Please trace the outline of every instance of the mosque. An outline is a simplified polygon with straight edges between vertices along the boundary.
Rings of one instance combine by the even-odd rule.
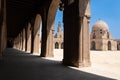
[[[101,20],[99,20],[92,26],[92,30],[90,34],[90,48],[91,50],[102,51],[115,51],[120,50],[120,40],[116,39],[114,39],[109,30],[109,27],[107,23]],[[54,37],[54,48],[57,49],[63,49],[64,45],[63,38],[64,38],[63,33],[60,22],[58,24],[58,28],[57,32]]]
[[[109,27],[106,22],[102,21],[103,20],[99,20],[93,25],[91,34],[90,35],[90,39],[91,47],[90,45],[91,50],[96,50],[105,51],[110,50],[115,51],[120,49],[119,46],[120,46],[119,41],[119,40],[114,39],[109,30]]]
[[[54,48],[57,49],[63,49],[64,45],[63,41],[64,37],[63,35],[63,31],[61,27],[61,23],[59,21],[58,23],[58,28],[57,32],[54,37],[54,43],[53,41],[54,45]]]

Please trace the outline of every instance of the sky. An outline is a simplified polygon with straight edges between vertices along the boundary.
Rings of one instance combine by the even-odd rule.
[[[118,39],[120,39],[120,29],[119,31],[120,27],[120,0],[101,0],[103,1],[99,0],[91,0],[91,4],[90,2],[91,6],[90,8],[91,10],[91,14],[90,27],[90,31],[91,33],[92,26],[95,22],[99,20],[99,19],[104,21],[108,24],[109,28],[109,30],[111,34],[113,37],[113,38]],[[55,24],[55,30],[57,30],[58,22],[59,20],[62,24],[62,27],[63,29],[63,25],[62,21],[63,21],[62,17],[63,19],[63,12],[58,10],[56,15]]]

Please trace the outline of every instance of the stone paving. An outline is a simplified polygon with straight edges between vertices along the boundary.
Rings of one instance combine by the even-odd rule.
[[[120,51],[90,51],[91,65],[91,67],[78,68],[74,68],[74,69],[81,70],[85,72],[91,73],[107,77],[112,78],[116,78],[114,79],[120,80]],[[61,49],[62,50],[58,49],[60,50],[54,50],[54,56],[55,54],[54,60],[56,60],[61,61],[63,57],[63,50]]]
[[[3,62],[0,65],[0,80],[116,80],[115,78],[111,78],[103,76],[102,76],[92,73],[87,72],[70,67],[64,66],[60,63],[62,62],[58,60],[58,61],[53,59],[53,60],[42,58],[36,55],[32,55],[29,53],[22,52],[14,49],[7,49],[3,52],[5,53],[1,62]]]

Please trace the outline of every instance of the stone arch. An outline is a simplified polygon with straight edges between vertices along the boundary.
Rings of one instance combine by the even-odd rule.
[[[33,45],[33,53],[39,53],[40,45],[40,25],[42,21],[42,18],[40,14],[37,14],[35,18],[34,26],[33,31],[34,40],[32,41],[34,42]]]
[[[96,38],[95,31],[93,34],[93,39],[95,39]]]
[[[55,49],[59,49],[59,43],[57,41],[55,44]]]
[[[108,41],[108,50],[111,50],[111,41]]]
[[[119,44],[117,44],[117,50],[119,50]]]
[[[117,50],[120,50],[120,43],[117,43]]]
[[[53,53],[53,47],[50,46],[53,46],[53,40],[54,34],[53,36],[54,22],[56,14],[60,1],[61,0],[51,0],[51,1],[47,9],[46,8],[42,11],[46,13],[47,14],[44,14],[41,16],[45,18],[43,18],[43,22],[42,26],[43,24],[42,31],[43,31],[42,34],[42,39],[41,52],[41,56],[44,57],[53,57],[54,56]]]
[[[96,50],[96,45],[95,41],[92,41],[91,44],[91,50]]]
[[[54,22],[56,14],[60,1],[61,0],[52,0],[51,4],[50,5],[48,10],[47,21],[48,30],[52,29],[51,28],[54,24]]]
[[[109,39],[110,38],[109,33],[108,31],[107,33],[107,38]]]

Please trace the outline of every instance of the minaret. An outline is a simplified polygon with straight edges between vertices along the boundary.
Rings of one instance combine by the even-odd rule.
[[[63,32],[61,26],[61,22],[59,20],[58,24],[57,33],[55,35],[56,38],[63,38]]]
[[[59,20],[58,25],[58,31],[56,32],[62,32],[61,23]]]

